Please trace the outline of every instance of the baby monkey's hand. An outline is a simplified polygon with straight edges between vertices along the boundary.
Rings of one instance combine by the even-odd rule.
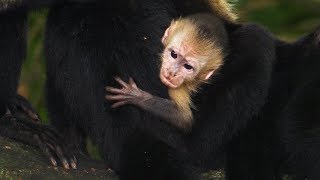
[[[124,82],[121,78],[115,76],[115,80],[121,85],[121,89],[108,86],[105,88],[107,92],[112,94],[110,94],[106,95],[105,98],[110,101],[114,101],[115,103],[110,107],[115,108],[117,108],[121,106],[129,104],[136,105],[140,107],[144,106],[144,102],[152,98],[152,95],[138,88],[136,84],[132,78],[130,76],[129,81],[129,83]]]
[[[151,95],[151,94],[138,88],[136,84],[131,77],[129,79],[129,83],[124,82],[123,80],[116,76],[115,80],[120,84],[121,88],[106,87],[106,91],[112,94],[108,94],[105,96],[107,100],[115,102],[111,107],[116,108],[124,105],[129,104],[136,106],[159,117],[168,122],[172,124],[179,129],[188,130],[192,127],[193,117],[190,110],[180,109],[174,101],[167,99]]]

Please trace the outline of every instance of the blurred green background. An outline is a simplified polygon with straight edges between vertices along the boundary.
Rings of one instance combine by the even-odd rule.
[[[233,1],[241,22],[252,22],[261,24],[265,26],[279,38],[289,41],[293,41],[304,34],[312,31],[316,26],[320,25],[320,0],[240,0],[236,1]],[[30,14],[29,21],[28,48],[27,59],[24,64],[19,87],[19,93],[29,99],[40,115],[44,122],[47,122],[47,117],[46,113],[44,92],[45,74],[45,61],[43,53],[43,39],[45,22],[46,18],[47,10],[40,10]]]

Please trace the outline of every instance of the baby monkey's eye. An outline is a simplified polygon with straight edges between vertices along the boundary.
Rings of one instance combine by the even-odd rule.
[[[192,66],[188,64],[184,64],[184,68],[188,70],[192,70],[194,68]]]
[[[177,53],[173,50],[171,50],[171,57],[175,59],[178,57]]]

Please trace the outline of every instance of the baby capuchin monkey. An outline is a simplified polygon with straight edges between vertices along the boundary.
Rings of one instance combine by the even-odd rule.
[[[172,124],[176,127],[183,130],[188,130],[192,128],[193,120],[192,108],[197,108],[192,105],[192,95],[197,92],[201,84],[209,82],[210,77],[215,75],[219,68],[223,65],[228,43],[228,36],[223,23],[219,18],[212,14],[197,14],[174,20],[164,34],[162,41],[165,48],[161,56],[162,63],[160,73],[160,79],[168,88],[168,92],[171,99],[166,99],[155,96],[138,88],[134,81],[131,77],[128,84],[118,77],[114,78],[121,86],[122,88],[106,87],[107,92],[112,93],[107,95],[105,99],[116,102],[111,106],[114,108],[128,104],[134,105],[154,114],[162,118]]]

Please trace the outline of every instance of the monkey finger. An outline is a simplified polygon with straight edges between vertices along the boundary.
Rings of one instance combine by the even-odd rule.
[[[56,152],[56,153],[62,164],[65,169],[70,169],[70,166],[67,160],[67,159],[62,151],[63,150],[59,147],[61,146],[58,146],[55,148]]]
[[[18,95],[14,98],[13,98],[11,102],[7,105],[8,109],[13,113],[11,114],[22,113],[26,115],[31,119],[36,122],[40,121],[40,120],[36,112],[32,107],[30,103],[23,97],[19,95]]]
[[[48,128],[44,127],[42,128],[46,128],[46,129],[39,132],[40,134],[41,132],[41,136],[40,137],[46,142],[48,142],[52,144],[58,144],[55,142],[61,142],[61,139],[63,139],[61,135],[60,136],[57,132],[56,133],[54,129],[47,127]],[[53,149],[54,151],[54,148]]]
[[[61,147],[56,145],[56,143],[51,140],[49,140],[44,137],[43,138],[41,141],[39,137],[38,140],[40,148],[50,160],[52,165],[55,166],[57,166],[57,162],[54,158],[51,152],[55,152],[56,155],[59,159],[65,169],[70,169],[70,167],[73,169],[77,169],[76,161],[75,157],[70,155],[68,156],[67,156],[63,153],[68,151],[64,150],[63,152]],[[68,160],[70,161],[67,161]]]
[[[47,142],[46,144],[51,150],[55,150],[54,146],[51,144]]]
[[[28,109],[27,107],[22,104],[20,104],[21,109],[32,119],[36,122],[40,122],[40,118],[38,117],[37,113],[32,110]]]
[[[70,161],[70,165],[72,169],[77,169],[77,165],[75,160],[71,158]]]
[[[116,77],[114,78],[122,87],[127,88],[129,87],[127,83],[123,81],[120,77]]]
[[[10,110],[11,114],[14,114],[18,112],[16,105],[14,105],[10,104],[9,106],[8,104],[8,109]]]
[[[105,90],[111,93],[118,94],[127,94],[121,89],[115,88],[107,86],[105,89],[107,89]]]
[[[75,163],[77,163],[77,159],[73,154],[73,158],[72,158]]]
[[[76,158],[73,154],[69,156],[70,160],[70,164],[73,169],[77,169],[77,159]]]
[[[30,111],[27,111],[27,115],[31,118],[36,122],[40,122],[41,121],[38,115]]]
[[[77,160],[74,155],[73,155],[71,150],[70,148],[66,148],[66,146],[57,146],[57,149],[61,148],[60,149],[60,150],[61,151],[57,150],[57,153],[62,154],[64,158],[67,162],[68,163],[70,168],[75,169],[77,169]],[[66,163],[62,160],[60,161],[64,164],[65,164]],[[62,165],[64,166],[66,165],[64,165]]]
[[[131,103],[128,102],[130,101],[121,101],[114,103],[111,107],[113,108],[117,108],[121,106],[123,106]]]
[[[18,96],[16,100],[17,105],[22,109],[22,110],[27,111],[27,110],[32,112],[33,114],[37,114],[35,110],[27,100],[23,97],[19,95]]]
[[[54,140],[50,139],[52,140],[46,138],[42,138],[42,141],[45,142],[46,146],[49,148],[50,148],[51,151],[56,152],[56,148],[57,144]]]
[[[72,156],[69,156],[69,160],[71,168],[73,169],[77,169],[77,160],[74,155],[70,155]]]
[[[6,108],[6,112],[5,115],[12,115],[12,114],[9,108]]]
[[[110,101],[121,101],[130,99],[130,97],[129,96],[121,95],[106,95],[105,98]]]
[[[62,154],[64,158],[62,160],[61,158],[62,165],[63,163],[64,168],[69,169],[67,168],[77,169],[77,160],[74,155],[71,154],[70,151],[65,150],[67,149],[63,149],[63,151],[61,150],[60,154]]]
[[[75,156],[73,154],[75,150],[74,148],[72,151],[72,148],[67,146],[61,146],[61,148],[65,154],[68,160],[69,160],[69,164],[72,169],[77,169],[77,160]]]
[[[134,80],[132,80],[134,79],[130,77],[129,79],[129,83],[132,87],[137,88],[137,86]]]
[[[46,144],[42,142],[42,141],[38,135],[34,135],[34,138],[38,144],[38,145],[40,149],[50,161],[51,164],[56,167],[57,166],[57,162],[50,151],[50,150],[46,145]]]
[[[57,164],[57,161],[55,160],[54,159],[52,153],[54,153],[56,154],[55,158],[56,157],[60,158],[56,149],[57,144],[55,140],[43,134],[41,136],[37,135],[39,138],[38,137],[39,141],[40,139],[41,145],[39,145],[44,147],[41,149],[46,149],[45,154],[46,154],[50,153],[51,158],[50,157],[51,162],[53,159],[55,162],[55,164]],[[51,153],[49,152],[53,152]],[[56,166],[58,165],[56,165],[54,165]]]

